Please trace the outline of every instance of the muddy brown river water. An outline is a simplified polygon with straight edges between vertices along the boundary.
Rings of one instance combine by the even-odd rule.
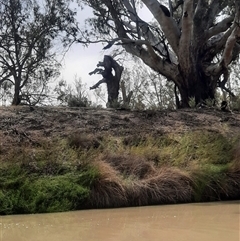
[[[0,216],[0,241],[78,241],[82,240],[87,241],[135,241],[198,241],[240,241],[240,201],[232,202],[205,203],[193,204],[168,205],[128,208],[111,209],[99,210],[86,210],[62,213],[25,215]]]

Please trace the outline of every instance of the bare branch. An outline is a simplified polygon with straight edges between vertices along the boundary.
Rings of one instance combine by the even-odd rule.
[[[91,87],[90,86],[90,90],[98,88],[100,84],[101,86],[102,83],[106,83],[106,79],[104,78],[102,79],[101,80]]]
[[[222,32],[224,32],[231,26],[234,19],[234,17],[230,16],[232,17],[228,17],[224,19],[220,22],[215,25],[208,30],[207,35],[207,39],[211,38],[211,37],[216,35]]]
[[[104,69],[96,68],[95,70],[89,73],[89,75],[92,75],[98,73],[96,74],[101,74],[103,70]]]
[[[143,2],[146,6],[151,12],[160,25],[167,39],[173,50],[177,55],[178,53],[178,48],[180,35],[180,31],[175,21],[170,15],[170,13],[165,6],[161,5],[157,0],[142,0]]]
[[[227,68],[226,67],[223,71],[223,79],[222,81],[218,81],[218,87],[219,87],[223,90],[224,90],[229,93],[232,97],[235,97],[235,94],[225,86],[225,85],[229,79],[229,72]]]
[[[232,53],[235,48],[238,52],[239,51],[237,41],[240,37],[240,20],[239,15],[240,17],[240,11],[239,7],[236,7],[236,13],[234,21],[232,25],[229,29],[229,30],[224,33],[220,39],[221,45],[225,42],[225,46],[221,60],[217,63],[209,66],[205,69],[205,73],[208,75],[219,76],[222,74],[220,73],[225,73],[224,80],[225,82],[228,77],[228,75],[226,75],[226,70],[233,59],[236,59],[236,53]],[[221,88],[225,88],[225,84],[223,81]],[[216,44],[215,47],[216,49]]]
[[[229,1],[212,0],[204,17],[209,20],[208,21],[206,28],[208,28],[212,26],[214,22],[214,20],[216,17],[222,10],[223,9],[227,6],[228,2]]]
[[[171,49],[167,50],[163,42],[165,40],[161,40],[161,36],[160,36],[159,32],[157,32],[157,36],[153,31],[153,28],[147,23],[140,18],[137,14],[135,9],[130,5],[129,0],[123,0],[123,3],[127,10],[129,14],[130,19],[136,24],[137,31],[139,38],[142,37],[146,40],[149,41],[150,45],[154,46],[154,48],[157,48],[160,54],[165,56],[169,55],[170,60],[175,63],[177,63],[177,60],[176,55]],[[129,26],[129,23],[126,24],[128,25],[124,24],[127,26],[131,29],[131,32],[133,32],[133,26]]]
[[[223,56],[222,61],[224,66],[227,67],[232,60],[233,52],[234,47],[238,39],[240,39],[240,9],[236,0],[236,14],[233,25],[234,27],[234,28],[230,36],[228,37],[223,54]]]

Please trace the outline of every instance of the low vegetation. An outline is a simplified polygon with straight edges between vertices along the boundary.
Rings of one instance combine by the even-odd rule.
[[[240,199],[240,165],[239,136],[230,136],[207,130],[205,131],[193,131],[183,134],[141,135],[120,137],[106,135],[100,136],[84,133],[74,133],[65,138],[59,138],[49,141],[43,141],[34,146],[22,145],[9,151],[0,148],[0,214],[38,213],[43,212],[53,212],[92,208],[100,208],[192,202]]]

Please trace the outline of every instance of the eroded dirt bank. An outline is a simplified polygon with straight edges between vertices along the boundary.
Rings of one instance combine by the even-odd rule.
[[[200,109],[196,110],[192,109],[173,111],[132,111],[105,109],[71,108],[57,107],[34,107],[33,112],[27,107],[0,107],[0,129],[1,147],[24,142],[37,143],[40,139],[56,137],[66,137],[71,133],[76,131],[89,134],[108,134],[116,136],[123,136],[139,134],[141,135],[148,134],[181,133],[196,130],[208,130],[221,133],[227,133],[232,136],[240,132],[240,113],[220,112],[222,111],[207,109]]]

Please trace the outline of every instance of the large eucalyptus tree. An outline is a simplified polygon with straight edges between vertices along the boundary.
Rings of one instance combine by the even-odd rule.
[[[88,22],[92,28],[85,37],[88,42],[94,42],[93,36],[97,37],[96,41],[102,40],[107,42],[105,49],[116,45],[120,45],[129,53],[140,58],[147,65],[157,72],[164,76],[170,81],[174,82],[181,99],[177,107],[188,107],[190,98],[195,98],[196,104],[210,98],[214,99],[216,88],[220,87],[228,91],[225,85],[229,76],[228,68],[231,63],[238,58],[240,50],[240,4],[239,0],[158,0],[79,0],[93,9],[94,17],[88,20]],[[154,17],[155,22],[149,23],[140,18],[138,11],[140,6],[148,8]]]

